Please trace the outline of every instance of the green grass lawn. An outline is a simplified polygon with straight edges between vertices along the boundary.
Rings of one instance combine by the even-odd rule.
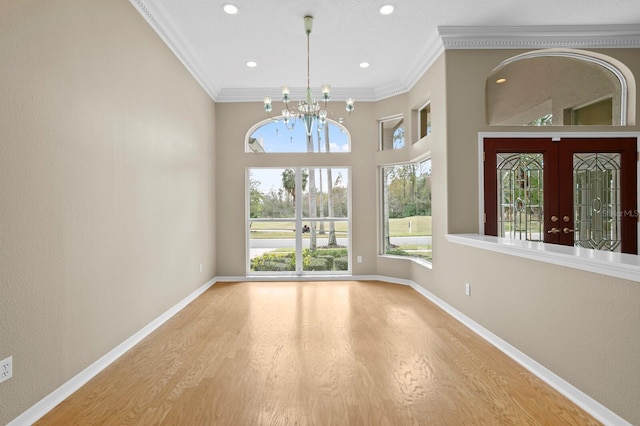
[[[432,220],[431,216],[415,216],[411,217],[396,219],[390,219],[390,236],[394,237],[405,236],[417,236],[432,235]],[[253,222],[251,228],[251,239],[294,238],[295,222]],[[344,237],[347,233],[347,221],[335,222],[337,237]],[[325,221],[325,235],[329,234],[329,224]],[[310,233],[302,233],[303,238],[310,238]],[[411,229],[408,227],[411,221]]]
[[[295,238],[294,228],[295,230],[295,222],[253,222],[251,228],[251,233],[250,238],[254,239],[289,238]],[[346,221],[335,222],[336,237],[345,237],[348,230]],[[325,221],[325,235],[317,234],[322,237],[329,235],[329,223]],[[303,233],[302,237],[306,239],[310,237],[310,233]]]
[[[398,236],[417,236],[432,235],[432,216],[412,216],[414,217],[409,217],[397,219],[389,219],[389,229],[391,237]],[[411,221],[411,230],[408,226]]]

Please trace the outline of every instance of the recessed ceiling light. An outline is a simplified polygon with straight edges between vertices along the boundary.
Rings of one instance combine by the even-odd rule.
[[[238,13],[239,12],[239,8],[236,5],[228,3],[223,5],[223,9],[227,14],[234,15]]]
[[[499,84],[505,83],[508,80],[505,78],[500,78],[496,80],[496,83]]]
[[[393,13],[395,9],[395,5],[391,4],[385,4],[380,7],[379,12],[383,15],[389,15]]]
[[[368,68],[370,65],[371,64],[367,62],[363,62],[358,65],[362,68]]]
[[[257,66],[257,63],[254,61],[247,61],[246,64],[247,67],[253,68]]]

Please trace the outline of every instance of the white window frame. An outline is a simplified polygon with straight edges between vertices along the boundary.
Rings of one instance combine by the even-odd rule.
[[[346,276],[352,276],[352,186],[351,181],[352,175],[351,166],[343,166],[334,165],[330,166],[280,166],[266,167],[248,166],[245,170],[245,265],[247,276],[295,276],[299,277]],[[292,222],[292,218],[250,218],[250,181],[251,171],[256,169],[292,169],[296,171],[295,217],[293,221],[295,225],[295,251],[296,265],[294,271],[251,271],[250,246],[251,239],[250,224],[254,222]],[[347,251],[348,265],[347,270],[337,271],[303,271],[303,255],[302,232],[297,231],[302,229],[303,222],[315,222],[347,222]],[[321,218],[315,218],[303,217],[303,209],[302,170],[317,169],[347,169],[347,217]]]
[[[430,150],[424,154],[413,160],[404,162],[380,164],[378,167],[378,192],[379,206],[378,210],[380,219],[379,223],[378,256],[386,258],[409,260],[426,267],[432,270],[433,264],[433,259],[431,262],[423,258],[411,256],[402,256],[387,254],[385,253],[384,228],[385,224],[384,217],[384,192],[386,183],[383,169],[386,167],[391,167],[414,164],[418,164],[428,160],[432,161],[432,171],[433,169],[433,162]],[[434,250],[433,237],[433,226],[432,229],[432,255]],[[433,205],[432,207],[432,219],[433,217]]]

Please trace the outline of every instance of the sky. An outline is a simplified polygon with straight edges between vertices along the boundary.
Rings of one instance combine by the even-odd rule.
[[[295,124],[293,130],[288,130],[282,121],[277,122],[269,122],[255,130],[250,137],[262,141],[265,152],[307,152],[306,131],[303,123],[299,121]],[[350,152],[348,133],[339,126],[330,123],[329,130],[330,152]],[[314,126],[313,136],[315,152],[326,152],[323,132],[320,139],[320,150],[318,150],[318,136]]]

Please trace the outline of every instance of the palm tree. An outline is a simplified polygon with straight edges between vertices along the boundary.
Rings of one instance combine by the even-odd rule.
[[[282,185],[285,190],[290,198],[295,202],[295,198],[296,188],[295,189],[296,175],[295,170],[291,169],[285,169],[282,173]],[[308,173],[304,170],[302,173],[302,190],[304,191],[306,187],[308,177]]]

